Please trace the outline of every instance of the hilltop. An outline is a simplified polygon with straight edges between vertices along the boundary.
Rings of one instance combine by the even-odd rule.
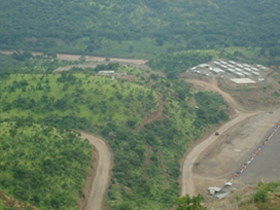
[[[105,0],[90,1],[86,0],[76,1],[71,0],[49,1],[39,1],[29,0],[25,1],[15,0],[10,1],[6,0],[1,3],[0,10],[0,48],[23,49],[47,51],[51,50],[59,52],[70,52],[111,56],[130,57],[134,56],[147,58],[151,55],[185,49],[199,49],[220,48],[232,46],[259,47],[269,48],[279,46],[279,15],[280,3],[276,1],[260,0],[235,1],[209,0],[195,1],[191,0],[182,1],[160,0],[144,1]]]

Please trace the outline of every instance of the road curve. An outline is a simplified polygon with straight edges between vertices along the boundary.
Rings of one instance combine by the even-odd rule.
[[[191,197],[195,195],[195,187],[192,178],[192,172],[193,166],[195,162],[201,153],[213,143],[218,140],[219,136],[215,136],[213,132],[207,139],[206,139],[197,145],[187,154],[182,162],[181,167],[181,178],[180,182],[181,186],[181,197],[188,193]],[[215,83],[213,84],[197,80],[188,80],[188,82],[199,85],[204,86],[204,87],[220,93],[224,98],[233,108],[236,112],[236,117],[232,119],[218,129],[219,134],[221,135],[229,129],[235,125],[260,112],[245,112],[236,102],[230,95],[226,93],[219,89]]]
[[[113,156],[108,146],[103,139],[93,134],[86,133],[84,132],[80,132],[81,134],[81,138],[89,140],[90,144],[94,146],[98,152],[98,162],[96,168],[96,172],[95,177],[86,200],[86,204],[83,210],[103,210],[105,205],[105,201],[107,196],[107,190],[109,186],[113,160]]]

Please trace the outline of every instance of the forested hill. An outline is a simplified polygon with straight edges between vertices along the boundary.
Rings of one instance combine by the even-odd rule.
[[[271,47],[279,44],[280,36],[280,18],[279,14],[280,8],[280,1],[272,0],[187,0],[135,0],[129,1],[121,0],[26,0],[2,0],[0,7],[0,48],[50,49],[71,52],[93,53],[97,52],[105,54],[115,47],[122,51],[127,50],[128,54],[136,51],[147,44],[150,48],[152,44],[159,48],[164,45],[170,48],[175,48],[179,46],[184,46],[190,49],[235,46],[253,46]],[[144,49],[142,53],[149,53],[149,49]],[[158,49],[152,53],[163,52]],[[121,47],[126,44],[126,48]]]

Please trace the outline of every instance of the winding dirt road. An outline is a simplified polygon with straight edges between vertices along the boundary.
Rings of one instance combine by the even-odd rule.
[[[83,132],[80,132],[82,136],[80,136],[84,139],[88,139],[91,145],[95,146],[95,147],[98,152],[98,162],[96,168],[96,172],[94,180],[90,188],[89,194],[86,199],[86,204],[83,210],[102,210],[104,209],[107,192],[109,186],[111,173],[113,162],[113,156],[111,150],[110,150],[108,145],[99,137],[92,134],[87,133]]]
[[[181,184],[181,197],[188,193],[191,197],[195,195],[195,188],[192,177],[192,172],[194,163],[202,152],[219,139],[219,136],[215,136],[214,133],[206,139],[197,145],[187,154],[182,162],[181,167],[181,173],[182,173],[180,182]],[[224,98],[235,111],[236,112],[236,116],[218,129],[219,134],[221,135],[229,129],[235,125],[243,121],[256,114],[261,112],[247,112],[240,107],[232,97],[228,94],[219,89],[215,80],[211,83],[206,82],[198,80],[186,80],[192,83],[203,87],[209,90],[215,91],[221,94]]]

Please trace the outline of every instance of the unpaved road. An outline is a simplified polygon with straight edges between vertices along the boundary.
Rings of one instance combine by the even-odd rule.
[[[112,61],[124,63],[129,63],[139,65],[143,65],[149,60],[139,59],[133,59],[115,58],[110,58],[110,61]],[[62,60],[66,60],[77,61],[80,59],[81,55],[69,54],[63,54],[57,53],[59,54],[56,54],[58,59]],[[93,61],[102,62],[106,61],[106,59],[105,57],[91,56],[85,56],[87,62],[88,61]],[[0,50],[0,53],[5,54],[11,54],[18,51],[15,50],[12,50],[8,51]],[[37,52],[32,52],[33,56],[39,55],[43,55],[43,53]]]
[[[182,174],[180,182],[181,184],[181,196],[188,194],[191,196],[195,196],[195,187],[193,181],[193,171],[192,173],[194,163],[202,152],[218,140],[220,136],[215,136],[213,132],[207,139],[206,139],[197,145],[187,154],[182,162],[181,167]],[[197,80],[189,80],[187,81],[203,87],[206,89],[214,91],[219,92],[229,104],[231,106],[232,106],[236,113],[236,117],[232,119],[218,129],[219,134],[221,135],[229,129],[235,125],[260,112],[247,112],[242,109],[230,95],[226,93],[219,89],[215,80],[214,80],[212,84],[203,81]]]
[[[165,77],[165,73],[157,71],[153,71],[151,68],[144,64],[148,62],[148,60],[140,59],[135,59],[115,58],[110,58],[110,61],[108,62],[105,57],[91,56],[85,56],[86,61],[91,61],[88,63],[71,65],[57,68],[52,72],[54,73],[63,71],[67,71],[74,67],[81,68],[94,68],[99,64],[107,64],[110,62],[116,62],[120,64],[121,65],[129,65],[138,68],[140,68],[145,71],[149,71],[151,74],[155,74],[160,76]],[[80,60],[81,56],[82,55],[65,54],[61,54],[57,53],[57,59],[63,60],[78,61]],[[0,53],[10,55],[8,54],[13,54],[14,52],[18,52],[16,50],[12,50],[8,51],[0,50]],[[34,56],[39,55],[39,56],[43,55],[43,53],[37,52],[32,52],[33,57]]]
[[[111,173],[113,162],[113,156],[107,144],[100,138],[92,134],[87,133],[83,132],[80,132],[82,136],[80,136],[84,139],[88,139],[90,143],[91,144],[95,147],[98,152],[98,162],[96,168],[96,172],[94,180],[91,186],[91,188],[89,194],[86,199],[86,204],[84,209],[82,210],[103,210],[105,205],[105,201],[107,196],[107,191],[109,186]]]
[[[162,117],[162,113],[164,109],[162,97],[162,96],[158,91],[157,95],[158,99],[158,109],[157,111],[153,113],[145,119],[144,119],[140,125],[135,128],[135,130],[142,128],[145,125],[161,118]]]

